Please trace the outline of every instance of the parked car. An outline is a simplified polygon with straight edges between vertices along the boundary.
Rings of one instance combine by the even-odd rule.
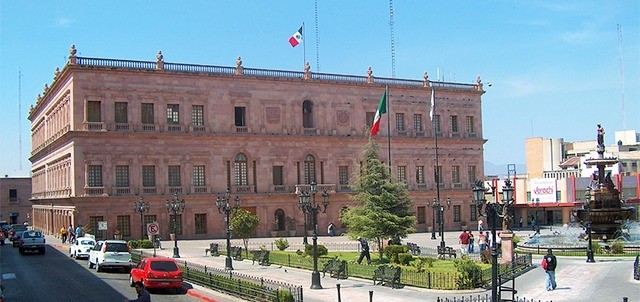
[[[120,240],[102,240],[97,242],[95,246],[89,251],[88,263],[88,267],[92,269],[95,265],[97,271],[99,272],[108,267],[111,268],[120,268],[129,271],[131,268],[131,259],[130,248],[126,241]]]
[[[137,266],[131,269],[129,281],[130,285],[133,286],[134,282],[141,281],[146,288],[165,289],[173,289],[177,291],[181,290],[183,285],[183,278],[182,273],[177,263],[174,259],[170,258],[155,257],[153,258],[145,258],[140,261]]]
[[[90,250],[96,245],[96,241],[90,237],[81,237],[76,239],[76,240],[70,247],[69,253],[70,257],[77,258],[75,259],[84,258],[88,258]]]
[[[4,232],[0,231],[0,245],[4,245],[5,243],[5,237]]]
[[[44,255],[46,250],[45,247],[46,240],[42,232],[34,230],[28,230],[15,235],[21,237],[18,239],[14,239],[14,242],[18,240],[18,245],[20,254],[24,254],[28,250],[37,250],[39,253]]]

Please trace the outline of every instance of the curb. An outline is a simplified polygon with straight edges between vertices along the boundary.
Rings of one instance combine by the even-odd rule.
[[[188,289],[186,293],[186,295],[196,298],[202,301],[209,302],[220,302],[222,301],[216,300],[197,290],[193,289]]]

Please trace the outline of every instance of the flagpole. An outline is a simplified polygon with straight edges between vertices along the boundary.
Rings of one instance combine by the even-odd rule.
[[[439,162],[438,139],[438,133],[436,125],[433,121],[434,121],[433,117],[435,114],[435,88],[432,87],[432,100],[430,116],[431,116],[432,126],[434,132],[435,138],[435,155],[436,165],[434,170],[434,174],[436,183],[437,202],[439,206],[440,198],[440,191],[439,186],[440,180],[440,176],[438,172]],[[433,216],[432,223],[433,221],[432,230],[432,235],[431,239],[436,239],[435,230],[435,216],[436,214],[435,207],[433,207]],[[440,223],[443,223],[441,216],[440,218]],[[440,209],[438,209],[438,214],[440,213]],[[441,233],[440,236],[444,236]]]
[[[306,31],[304,22],[303,21],[302,28],[302,35],[303,53],[303,69],[306,63],[306,46],[305,39],[306,41],[305,35]]]
[[[391,149],[391,144],[390,139],[391,135],[390,120],[390,102],[389,87],[388,84],[385,88],[385,93],[387,96],[387,121],[388,127],[387,125],[388,135],[388,148],[389,168],[389,173],[391,177],[392,170]]]

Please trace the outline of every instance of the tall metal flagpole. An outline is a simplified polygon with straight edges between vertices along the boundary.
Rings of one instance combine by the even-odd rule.
[[[386,107],[387,113],[387,121],[388,127],[387,125],[388,135],[388,147],[389,167],[389,173],[391,177],[392,170],[391,166],[392,162],[391,157],[391,146],[390,139],[391,135],[390,120],[390,100],[389,89],[388,84],[385,89],[385,93],[387,97],[386,103],[387,109]]]
[[[439,204],[440,198],[440,192],[439,187],[440,179],[438,171],[439,162],[438,143],[438,130],[434,122],[435,106],[435,88],[432,87],[431,106],[430,113],[430,117],[435,137],[435,153],[436,165],[434,169],[434,175],[436,182],[437,201]],[[433,207],[432,232],[432,239],[436,239],[435,231],[436,215],[435,207]],[[442,222],[442,217],[439,217],[441,224]],[[440,209],[438,209],[438,213],[441,213]],[[441,233],[440,236],[444,236]]]
[[[302,28],[302,35],[303,53],[303,65],[303,69],[306,63],[306,46],[305,39],[306,41],[305,33],[306,31],[304,22],[303,21]]]

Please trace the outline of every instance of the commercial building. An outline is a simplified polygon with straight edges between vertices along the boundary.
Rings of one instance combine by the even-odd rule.
[[[155,62],[78,57],[73,46],[67,64],[60,70],[56,69],[51,86],[47,85],[28,115],[32,125],[32,162],[34,225],[51,233],[66,225],[85,225],[100,236],[111,236],[116,230],[125,238],[139,238],[141,225],[157,220],[165,239],[171,231],[165,203],[176,195],[186,203],[185,211],[176,216],[180,238],[225,237],[225,223],[215,204],[217,196],[229,189],[232,197],[238,196],[241,207],[256,214],[261,220],[256,236],[267,236],[274,230],[282,237],[289,227],[299,235],[303,232],[305,218],[298,206],[298,192],[316,180],[320,194],[325,189],[331,193],[327,213],[318,215],[319,233],[324,234],[329,223],[334,222],[338,232],[345,230],[338,220],[341,209],[353,204],[349,185],[358,171],[358,159],[369,136],[369,130],[384,90],[388,87],[388,112],[384,115],[380,133],[375,138],[381,147],[381,159],[392,166],[393,176],[407,184],[414,203],[419,232],[432,228],[432,200],[439,194],[442,199],[451,198],[452,206],[445,214],[445,229],[459,229],[477,220],[471,196],[471,182],[483,176],[483,148],[481,98],[484,91],[479,77],[474,84],[431,82],[425,72],[421,81],[375,77],[370,66],[365,76],[313,73],[308,65],[301,72],[245,68],[238,57],[235,67],[167,63],[159,51]],[[150,203],[150,210],[140,216],[132,207],[141,198]],[[432,90],[437,104],[432,121],[430,115]],[[100,221],[106,221],[106,230],[99,230]],[[438,159],[436,163],[436,132],[438,140]]]
[[[17,177],[9,177],[5,175],[5,177],[0,179],[0,221],[6,221],[11,224],[32,223],[32,218],[31,214],[32,208],[32,204],[30,200],[31,196],[31,178]]]

